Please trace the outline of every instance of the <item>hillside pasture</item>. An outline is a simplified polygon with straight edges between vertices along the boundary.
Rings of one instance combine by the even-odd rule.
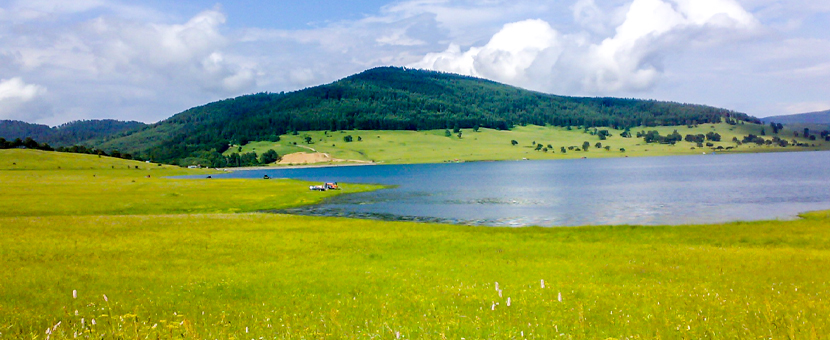
[[[717,152],[770,152],[830,149],[830,143],[823,140],[810,141],[800,137],[796,138],[791,130],[785,129],[774,135],[768,126],[749,124],[730,125],[726,124],[708,124],[695,127],[680,126],[670,127],[643,127],[631,129],[632,138],[619,137],[624,131],[605,128],[612,135],[605,140],[575,127],[570,130],[558,127],[521,126],[505,131],[481,129],[477,132],[470,129],[461,129],[461,138],[451,131],[448,138],[445,130],[413,131],[319,131],[301,132],[296,135],[283,135],[279,142],[252,142],[243,146],[233,146],[224,154],[255,152],[260,154],[272,148],[280,155],[313,150],[329,154],[337,159],[368,161],[393,164],[402,163],[434,163],[458,161],[477,161],[500,160],[626,157],[710,154],[719,146],[729,150],[717,150]],[[699,147],[694,143],[682,141],[674,145],[650,143],[636,137],[636,132],[656,130],[664,137],[676,131],[683,136],[715,132],[721,135],[721,141],[712,143],[713,147]],[[806,147],[790,146],[786,147],[759,145],[748,143],[739,146],[732,138],[740,140],[750,133],[770,140],[773,136],[816,146]],[[581,151],[584,141],[589,143],[588,151]],[[346,136],[352,136],[352,142],[343,141]],[[311,144],[306,144],[306,137],[311,137]],[[541,144],[543,148],[536,151],[536,144]],[[562,147],[566,147],[566,153],[561,152]],[[598,149],[595,143],[602,143]],[[763,129],[766,135],[760,136]],[[514,139],[518,144],[512,145]]]

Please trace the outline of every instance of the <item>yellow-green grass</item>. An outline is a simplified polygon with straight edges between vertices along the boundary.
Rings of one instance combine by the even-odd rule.
[[[799,220],[656,227],[616,226],[568,228],[492,228],[250,213],[224,214],[240,202],[226,198],[205,207],[199,194],[179,195],[181,202],[192,202],[191,214],[181,214],[184,203],[172,202],[155,207],[136,209],[128,216],[85,210],[89,203],[75,203],[60,216],[38,209],[21,207],[23,215],[4,213],[0,222],[0,339],[90,338],[101,339],[245,339],[392,338],[465,339],[746,338],[828,339],[830,325],[830,212],[809,213]],[[11,199],[22,205],[52,205],[62,200],[72,200],[74,191],[109,202],[119,197],[102,189],[124,190],[123,199],[137,201],[143,194],[131,190],[134,169],[63,170],[69,165],[55,160],[62,170],[0,170],[3,210]],[[157,178],[153,172],[153,190],[161,192],[217,192],[216,196],[233,195],[232,187],[254,200],[256,190],[277,181],[254,180],[222,181],[194,180],[182,187],[177,180]],[[14,193],[25,189],[16,176],[29,171],[52,179],[21,201]],[[87,192],[87,180],[72,178],[93,173],[112,181]],[[292,191],[266,205],[296,205],[299,194]],[[11,155],[24,159],[34,151],[11,150]],[[10,152],[0,152],[0,163],[7,160]]]
[[[0,330],[3,338],[46,338],[45,330],[60,322],[51,338],[72,338],[75,332],[87,332],[91,339],[118,334],[123,338],[388,338],[450,338],[454,339],[567,338],[826,338],[830,331],[830,258],[827,215],[797,221],[738,223],[703,226],[645,227],[533,228],[519,229],[453,226],[259,214],[209,215],[0,217],[0,260],[5,268],[0,275]]]
[[[451,137],[445,137],[445,130],[417,131],[320,131],[302,132],[297,135],[282,135],[280,142],[253,142],[241,147],[241,152],[256,152],[260,154],[272,148],[281,155],[297,152],[309,152],[309,148],[331,154],[334,158],[350,160],[371,161],[386,163],[433,163],[451,161],[514,160],[526,159],[552,159],[612,157],[633,157],[701,154],[713,152],[710,147],[699,148],[693,143],[683,141],[675,145],[647,144],[640,138],[621,138],[622,130],[609,129],[613,136],[605,140],[577,129],[569,130],[560,127],[518,126],[508,132],[481,128],[478,133],[468,129],[462,129],[462,138],[453,133]],[[749,124],[739,125],[708,124],[690,128],[686,126],[666,127],[644,127],[632,129],[632,134],[641,131],[657,130],[662,135],[667,135],[676,130],[682,135],[716,132],[722,136],[721,142],[713,142],[714,147],[737,147],[733,150],[717,152],[757,152],[823,150],[830,149],[830,143],[821,140],[809,141],[803,138],[795,138],[792,131],[786,129],[774,135],[768,126]],[[760,135],[762,128],[766,133],[765,140],[776,136],[789,141],[795,139],[801,143],[807,143],[816,147],[791,147],[758,146],[754,144],[738,145],[731,140],[736,137],[740,140],[748,134]],[[586,140],[591,145],[587,152],[569,150],[564,154],[559,151],[561,147],[581,147]],[[534,142],[554,147],[547,152],[535,150]],[[240,146],[233,146],[226,154],[240,151]],[[342,139],[349,134],[354,140],[348,144]],[[312,144],[305,144],[305,136],[312,137]],[[597,142],[601,143],[603,148],[595,148]],[[511,145],[512,140],[519,142],[516,146]],[[607,152],[605,146],[611,147]]]
[[[94,215],[247,212],[312,204],[336,194],[372,190],[379,186],[357,184],[343,184],[343,190],[322,192],[307,190],[311,183],[287,179],[257,180],[229,179],[207,179],[217,171],[186,169],[90,155],[14,149],[0,151],[0,183],[4,197],[0,201],[0,216]],[[203,179],[174,179],[165,177],[175,175],[200,175]],[[4,170],[8,166],[16,170]]]

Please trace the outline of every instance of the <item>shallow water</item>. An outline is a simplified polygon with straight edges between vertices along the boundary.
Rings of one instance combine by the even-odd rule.
[[[710,223],[744,220],[790,219],[800,212],[830,208],[830,152],[792,152],[780,153],[565,160],[368,166],[240,171],[213,177],[261,178],[266,174],[273,178],[285,177],[316,181],[336,181],[342,183],[380,183],[398,187],[373,192],[338,196],[320,205],[280,211],[298,214],[421,221],[494,226],[561,226],[635,224],[646,225]]]

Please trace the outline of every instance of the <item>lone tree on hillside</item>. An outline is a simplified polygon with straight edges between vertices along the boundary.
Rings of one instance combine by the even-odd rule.
[[[260,156],[260,163],[263,164],[267,164],[275,162],[279,160],[279,156],[275,150],[271,149],[270,149],[264,153]]]
[[[515,140],[511,140],[511,145],[515,146],[516,145],[519,143]]]

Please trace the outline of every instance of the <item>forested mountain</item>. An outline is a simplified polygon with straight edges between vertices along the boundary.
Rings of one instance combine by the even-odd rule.
[[[48,135],[52,132],[50,127],[46,125],[27,123],[27,122],[11,120],[0,120],[0,138],[4,138],[8,140],[13,140],[17,138],[24,139],[30,137],[37,140],[43,139],[43,137]]]
[[[292,131],[359,129],[364,130],[415,130],[482,127],[507,130],[516,125],[534,124],[538,125],[606,127],[622,128],[640,126],[689,125],[717,122],[760,121],[745,114],[707,106],[635,99],[566,97],[535,92],[472,77],[429,71],[390,67],[382,67],[369,70],[332,83],[289,93],[260,93],[224,100],[193,108],[124,137],[112,139],[101,146],[106,149],[116,148],[158,161],[171,162],[188,157],[207,158],[211,152],[222,152],[232,143],[244,143],[254,140],[275,140],[279,135]]]
[[[830,110],[825,111],[798,114],[774,116],[762,118],[762,121],[766,123],[772,122],[784,124],[811,124],[830,125]]]
[[[66,123],[56,127],[50,127],[46,125],[28,123],[20,121],[4,120],[0,120],[0,137],[9,140],[13,140],[17,138],[23,139],[29,137],[40,142],[44,142],[54,146],[65,146],[86,143],[98,139],[136,130],[147,125],[143,123],[132,121],[128,122],[113,120],[82,120]]]

